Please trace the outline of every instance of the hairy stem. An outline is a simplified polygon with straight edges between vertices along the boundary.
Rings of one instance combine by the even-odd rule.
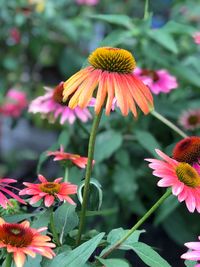
[[[156,111],[154,109],[152,112],[151,110],[151,115],[152,115],[156,118],[162,122],[166,125],[173,130],[182,137],[184,138],[188,137],[187,136],[184,132],[171,122]]]
[[[61,246],[59,239],[58,233],[57,233],[55,225],[54,218],[53,208],[51,208],[50,219],[50,226],[54,241],[55,241],[57,246]]]
[[[101,117],[103,108],[98,115],[95,115],[91,131],[89,140],[88,149],[88,160],[86,170],[85,181],[83,195],[83,199],[80,216],[80,220],[78,233],[77,237],[76,244],[79,245],[81,241],[81,238],[85,222],[86,212],[88,199],[89,195],[90,181],[91,176],[93,159],[94,153],[94,149],[96,137],[97,132]]]

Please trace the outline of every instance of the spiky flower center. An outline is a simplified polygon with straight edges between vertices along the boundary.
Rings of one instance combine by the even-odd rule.
[[[6,223],[0,226],[0,242],[4,243],[4,244],[22,248],[22,247],[26,247],[30,245],[33,239],[33,234],[30,228],[24,227],[23,225],[17,224],[12,224]]]
[[[200,186],[200,177],[198,173],[192,166],[187,163],[180,162],[182,163],[179,163],[176,169],[176,173],[178,177],[179,181],[183,182],[186,185],[193,188]]]
[[[63,86],[64,82],[60,82],[54,89],[53,93],[53,97],[54,101],[62,105],[65,105],[65,102],[63,100],[63,92],[64,88]]]
[[[40,190],[51,195],[55,195],[54,194],[59,192],[60,190],[61,185],[59,183],[49,182],[47,183],[42,183],[40,186]]]
[[[122,49],[118,48],[106,47],[100,47],[91,53],[88,59],[89,63],[96,69],[100,69],[105,71],[121,73],[131,73],[134,69],[136,65],[136,62],[133,56],[129,51]]]
[[[191,125],[195,125],[199,123],[199,119],[198,116],[194,115],[191,115],[188,119],[188,123]]]
[[[200,137],[194,136],[190,137],[188,137],[184,139],[177,143],[173,151],[173,158],[178,161],[181,162],[186,162],[190,164],[192,164],[199,161],[200,155]]]
[[[159,80],[159,77],[157,73],[153,70],[147,69],[143,69],[141,73],[142,76],[148,76],[155,82]]]

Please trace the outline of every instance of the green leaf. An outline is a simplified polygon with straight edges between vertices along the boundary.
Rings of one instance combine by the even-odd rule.
[[[191,33],[195,32],[195,28],[187,24],[182,24],[174,21],[170,21],[166,23],[162,29],[163,29],[168,32],[170,33],[187,34],[193,34]]]
[[[135,136],[140,145],[145,149],[151,154],[155,157],[156,156],[157,158],[157,155],[155,151],[156,147],[158,149],[160,149],[160,145],[159,144],[153,135],[146,131],[138,130],[136,131],[135,132]]]
[[[130,230],[125,230],[122,228],[116,228],[118,229],[114,229],[108,234],[107,239],[108,244],[109,242],[109,246],[108,246],[101,252],[100,256],[107,252],[111,246],[111,245],[115,243],[124,237],[129,231]],[[122,245],[117,249],[128,250],[132,249],[132,244],[138,242],[140,235],[140,234],[145,232],[145,230],[137,230],[132,234],[130,235],[128,239],[123,242]]]
[[[118,259],[101,259],[100,257],[96,257],[100,263],[101,263],[106,267],[128,267],[130,266],[129,263],[124,260]]]
[[[185,259],[184,263],[186,267],[195,267],[197,263],[196,261],[186,260]]]
[[[28,256],[26,261],[24,267],[35,267],[37,266],[38,267],[42,265],[40,264],[42,259],[42,256],[38,255],[34,258]]]
[[[97,15],[91,15],[88,17],[95,19],[102,20],[106,22],[118,25],[123,26],[127,28],[132,28],[133,26],[131,18],[127,17],[129,16],[123,15],[119,15],[115,14],[109,15],[110,14],[105,15],[103,14],[99,14]]]
[[[122,144],[123,139],[121,134],[117,132],[110,130],[111,131],[106,131],[102,133],[98,134],[97,139],[96,137],[95,152],[94,158],[96,162],[97,163],[98,163],[110,157]]]
[[[37,216],[33,223],[32,222],[31,227],[36,228],[44,227],[48,226],[50,218],[50,210],[46,210],[45,212],[39,214],[41,215]]]
[[[171,34],[170,34],[166,31],[159,29],[155,30],[152,30],[148,32],[149,37],[165,48],[171,52],[175,53],[176,55],[178,52],[178,48],[174,39]]]
[[[171,267],[171,265],[165,260],[155,251],[149,246],[146,244],[141,242],[137,242],[132,244],[132,248],[134,251],[147,266],[154,267]]]
[[[191,67],[184,66],[180,64],[176,64],[176,67],[173,67],[172,65],[171,69],[175,75],[176,75],[181,79],[187,82],[192,83],[190,84],[199,87],[200,81],[200,75],[195,70],[190,68]]]
[[[100,46],[117,46],[122,43],[123,43],[125,39],[130,38],[132,36],[132,32],[130,31],[115,30],[110,33],[110,34],[105,37],[100,44]]]
[[[75,211],[75,206],[72,205],[68,203],[64,203],[55,211],[54,216],[55,226],[58,233],[60,233],[60,237],[62,240],[62,237],[66,235],[69,231],[73,230],[78,224],[78,217]]]
[[[129,231],[130,230],[125,230],[122,228],[116,228],[118,229],[114,229],[108,234],[107,238],[107,242],[111,244],[113,244],[115,243],[125,236]],[[134,243],[137,242],[138,242],[140,235],[146,231],[144,230],[137,230],[132,234],[131,234],[127,240],[123,242],[123,244],[119,247],[122,249],[130,249],[129,246]]]
[[[166,199],[164,203],[160,206],[156,215],[155,222],[154,220],[155,225],[157,225],[161,223],[163,221],[178,207],[180,203],[178,202],[177,198],[172,195]]]
[[[45,266],[52,267],[58,266],[61,267],[82,267],[87,261],[98,245],[102,239],[104,237],[105,233],[101,233],[99,234],[88,241],[84,243],[78,247],[71,251],[66,253],[66,252],[60,254],[50,261],[48,265]]]

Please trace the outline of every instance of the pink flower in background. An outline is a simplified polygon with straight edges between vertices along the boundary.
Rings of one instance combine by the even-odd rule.
[[[174,195],[178,197],[179,202],[185,201],[187,207],[190,212],[194,212],[195,208],[200,214],[200,176],[199,169],[193,168],[190,164],[183,162],[179,162],[169,157],[158,149],[156,149],[157,154],[162,158],[162,160],[154,159],[144,159],[149,162],[150,162],[149,166],[153,171],[153,175],[161,178],[157,184],[158,186],[163,187],[171,187]]]
[[[44,88],[46,89],[46,93],[42,96],[40,96],[33,100],[30,104],[29,108],[29,112],[36,113],[41,113],[43,118],[47,118],[50,122],[55,122],[55,121],[60,115],[60,123],[63,124],[67,121],[72,125],[77,118],[81,120],[82,122],[86,122],[93,117],[91,115],[87,108],[83,109],[76,107],[75,109],[71,109],[62,101],[63,83],[62,81],[60,84],[53,89],[51,88]]]
[[[200,128],[200,109],[192,109],[194,110],[189,110],[182,113],[179,119],[179,123],[184,129],[189,130],[194,130]]]
[[[89,6],[97,5],[99,2],[99,0],[76,0],[76,3],[80,5],[91,5]]]
[[[17,28],[13,28],[11,29],[10,30],[10,37],[11,39],[14,44],[18,44],[19,43],[21,39],[21,35],[19,30]]]
[[[196,32],[193,36],[194,42],[199,45],[200,45],[200,32]]]
[[[23,110],[27,107],[28,103],[26,95],[26,93],[15,89],[10,89],[7,93],[5,97],[4,103],[0,106],[0,113],[4,114],[3,115],[16,118],[20,116]]]
[[[187,242],[189,243],[185,243],[185,245],[188,249],[192,250],[187,252],[182,255],[181,256],[182,259],[194,261],[200,261],[200,242]],[[198,265],[195,265],[195,267],[200,267],[200,264],[196,264]],[[200,236],[198,238],[200,241]]]
[[[65,200],[71,204],[75,206],[75,202],[68,196],[77,193],[77,185],[72,184],[68,182],[65,182],[61,183],[62,178],[58,178],[56,179],[52,182],[48,182],[46,178],[42,175],[38,175],[38,179],[39,179],[41,183],[37,184],[30,183],[26,182],[22,183],[28,188],[26,188],[20,191],[19,195],[32,195],[32,196],[29,203],[32,205],[42,199],[44,199],[44,204],[47,208],[48,207],[52,206],[55,200],[56,199],[60,199],[58,200],[63,201]]]
[[[12,186],[9,185],[12,183],[18,182],[16,180],[8,178],[1,178],[0,181],[0,205],[5,209],[7,208],[7,204],[8,205],[12,206],[12,203],[9,202],[9,199],[3,194],[6,194],[17,200],[19,202],[23,204],[26,204],[26,202],[18,196],[8,189],[7,188],[15,189],[18,190],[18,189]]]
[[[134,70],[134,74],[148,86],[152,92],[153,93],[157,95],[157,94],[162,93],[168,93],[172,90],[178,87],[178,83],[177,82],[176,77],[172,76],[168,71],[163,69],[154,71],[155,70],[143,69],[137,68]]]
[[[88,158],[87,157],[83,157],[77,154],[73,154],[64,152],[64,148],[61,144],[60,149],[61,150],[55,151],[48,151],[47,154],[49,156],[54,156],[54,161],[70,160],[71,162],[81,168],[85,168],[87,164],[88,160]],[[93,163],[94,165],[94,161],[93,159]]]

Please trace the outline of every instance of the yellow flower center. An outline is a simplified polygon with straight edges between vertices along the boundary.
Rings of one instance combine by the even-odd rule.
[[[122,49],[118,48],[106,47],[100,47],[91,53],[88,59],[89,63],[96,69],[100,69],[111,72],[126,73],[131,73],[134,69],[136,66],[136,62],[133,56],[129,51]]]
[[[186,185],[190,187],[195,188],[199,186],[200,186],[200,177],[198,173],[192,166],[187,163],[179,163],[176,169],[176,173],[178,177],[179,181],[183,182]]]
[[[59,183],[49,182],[47,183],[42,183],[40,186],[40,190],[51,195],[55,195],[54,194],[59,192],[61,185]]]
[[[0,226],[0,242],[5,243],[3,244],[10,245],[16,247],[26,247],[31,244],[31,243],[33,239],[33,234],[31,230],[31,229],[23,227],[22,225],[18,224],[11,224],[7,223]]]

